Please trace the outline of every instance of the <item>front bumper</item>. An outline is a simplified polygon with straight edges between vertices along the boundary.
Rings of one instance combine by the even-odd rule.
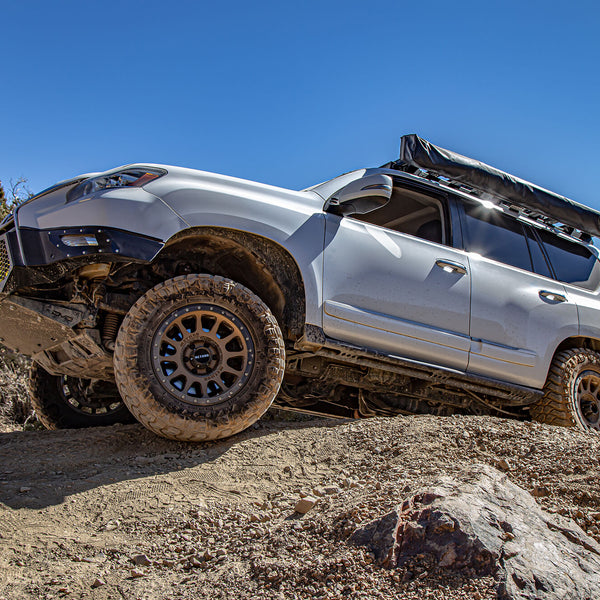
[[[161,240],[119,229],[102,227],[84,227],[44,230],[13,228],[0,234],[0,292],[9,293],[25,287],[55,283],[87,264],[102,262],[135,262],[146,263],[151,262],[164,245]],[[67,246],[62,240],[64,235],[93,234],[98,242],[98,246]]]

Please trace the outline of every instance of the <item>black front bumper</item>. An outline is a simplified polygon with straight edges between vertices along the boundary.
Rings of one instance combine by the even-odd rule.
[[[41,230],[26,228],[13,228],[0,234],[0,292],[10,293],[16,291],[20,288],[53,283],[69,275],[84,265],[99,262],[151,262],[164,245],[161,240],[119,229],[102,227],[87,227]],[[64,235],[95,235],[99,246],[67,246],[62,240]]]

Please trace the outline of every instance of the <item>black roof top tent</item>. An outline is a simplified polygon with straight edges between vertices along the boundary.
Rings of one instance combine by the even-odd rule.
[[[502,201],[541,214],[553,222],[562,224],[593,236],[600,236],[600,212],[594,210],[581,204],[481,162],[436,146],[414,134],[401,137],[401,147],[399,160],[384,166],[409,172],[419,169],[426,171],[428,175],[440,177],[451,185],[465,186],[475,191],[476,195],[492,200]]]

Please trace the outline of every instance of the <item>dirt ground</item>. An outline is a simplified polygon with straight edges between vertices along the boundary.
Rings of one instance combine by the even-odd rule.
[[[137,425],[65,431],[7,431],[0,433],[0,599],[37,599],[64,598],[120,599],[391,598],[482,599],[495,597],[491,578],[473,579],[446,572],[380,569],[366,550],[352,546],[346,539],[358,524],[379,516],[438,477],[473,463],[486,463],[506,471],[512,481],[533,492],[544,508],[571,516],[591,535],[600,541],[600,490],[598,486],[600,435],[488,417],[441,417],[422,416],[358,421],[318,420],[296,423],[265,421],[224,442],[189,444],[162,440]],[[303,516],[294,511],[297,501],[304,495],[317,499],[316,505]]]

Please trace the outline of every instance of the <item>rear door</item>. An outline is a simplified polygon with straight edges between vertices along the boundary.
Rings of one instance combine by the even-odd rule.
[[[578,335],[578,311],[573,297],[563,284],[553,279],[550,268],[532,229],[518,220],[494,208],[487,208],[480,204],[464,201],[463,228],[465,247],[469,252],[472,290],[470,332],[472,340],[467,371],[523,385],[539,388],[543,386],[553,353],[560,342],[571,335]]]
[[[447,197],[396,184],[390,202],[383,208],[358,218],[327,215],[324,257],[324,285],[323,322],[325,334],[330,337],[398,355],[462,370],[466,369],[470,347],[469,330],[470,274],[465,252],[452,247],[450,210]]]

